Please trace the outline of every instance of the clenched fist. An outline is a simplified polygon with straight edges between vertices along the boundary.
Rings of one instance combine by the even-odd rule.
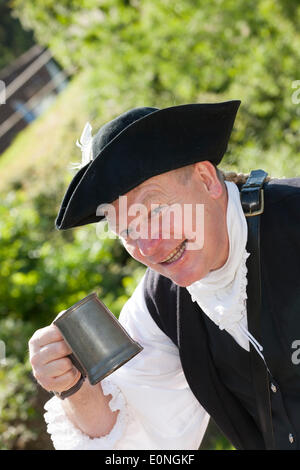
[[[51,325],[40,329],[35,332],[29,341],[29,354],[34,376],[41,386],[48,391],[62,392],[71,388],[79,379],[81,375],[67,356],[72,352],[64,340],[59,330],[55,325]]]

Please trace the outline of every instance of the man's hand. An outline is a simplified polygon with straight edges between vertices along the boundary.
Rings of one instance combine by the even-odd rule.
[[[34,376],[41,386],[48,391],[62,392],[67,390],[77,383],[81,374],[72,363],[68,356],[72,351],[65,342],[62,335],[59,330],[55,325],[51,325],[36,331],[33,335],[29,342],[29,354]]]
[[[29,342],[29,354],[34,376],[40,385],[48,391],[62,392],[67,390],[77,383],[81,374],[75,367],[67,356],[72,352],[64,340],[59,330],[55,325],[51,325],[36,331],[33,335]],[[111,411],[109,405],[111,395],[104,396],[100,382],[93,386],[86,380],[78,391],[71,396],[62,401],[62,405],[69,419],[83,432],[92,438],[97,437],[102,437],[110,432],[116,421],[119,411]]]

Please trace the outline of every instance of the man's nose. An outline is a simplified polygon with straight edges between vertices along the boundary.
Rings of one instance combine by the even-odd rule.
[[[161,242],[160,238],[148,238],[150,239],[144,238],[138,238],[136,243],[139,250],[142,255],[149,258],[150,257],[154,255],[157,251]]]

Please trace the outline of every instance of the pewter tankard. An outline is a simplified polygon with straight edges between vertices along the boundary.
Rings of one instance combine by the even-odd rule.
[[[143,349],[139,344],[132,339],[114,315],[99,299],[94,292],[78,302],[58,316],[53,322],[58,327],[66,342],[72,350],[72,354],[69,357],[82,374],[88,377],[90,384],[94,385],[110,374],[131,359]]]

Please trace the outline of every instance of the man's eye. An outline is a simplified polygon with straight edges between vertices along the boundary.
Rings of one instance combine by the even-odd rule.
[[[120,237],[126,239],[130,236],[131,229],[127,228],[128,229],[124,229],[120,234]]]
[[[127,229],[125,230],[124,230],[120,233],[120,237],[124,238],[128,238],[129,234],[129,230]]]

